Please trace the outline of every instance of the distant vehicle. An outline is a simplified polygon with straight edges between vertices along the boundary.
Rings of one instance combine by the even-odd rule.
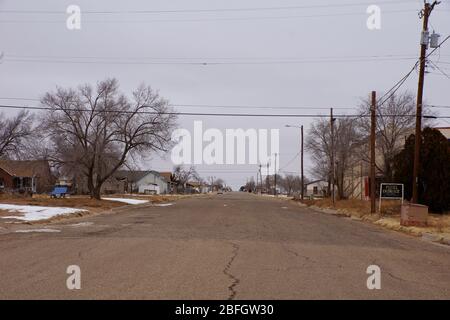
[[[53,198],[64,198],[68,192],[68,188],[65,186],[55,186],[53,190],[50,195],[52,199]]]

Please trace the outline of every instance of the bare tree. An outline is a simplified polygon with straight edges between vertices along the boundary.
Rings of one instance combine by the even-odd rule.
[[[98,83],[96,87],[87,84],[74,89],[57,88],[56,92],[50,92],[45,95],[41,102],[45,107],[52,109],[44,115],[42,123],[50,144],[48,156],[54,163],[82,174],[86,178],[88,190],[93,198],[100,199],[101,188],[104,182],[126,163],[129,157],[151,152],[167,151],[170,145],[170,132],[174,128],[176,117],[168,107],[168,102],[162,98],[149,87],[141,85],[133,92],[131,100],[119,92],[119,87],[116,79],[107,79]]]
[[[180,165],[179,165],[174,168],[173,173],[174,179],[178,184],[179,189],[180,187],[180,191],[184,192],[186,188],[186,183],[190,181],[190,180],[201,181],[201,179],[196,171],[195,167],[193,166],[186,168]]]
[[[253,192],[255,190],[256,186],[255,180],[254,180],[253,176],[251,177],[250,178],[245,185],[245,189],[250,192]]]
[[[297,176],[290,174],[286,174],[286,175],[280,178],[280,185],[285,192],[290,196],[294,193],[301,191],[301,178]]]
[[[226,186],[226,185],[225,181],[221,178],[216,178],[218,179],[214,179],[212,184],[215,189],[216,187],[216,190],[223,190]]]
[[[0,114],[0,158],[9,158],[16,157],[20,158],[26,155],[26,151],[29,146],[27,142],[33,137],[33,122],[34,116],[26,111],[21,111],[15,116],[7,119],[4,114]]]
[[[392,95],[385,103],[376,107],[376,143],[377,153],[382,156],[377,158],[377,168],[387,180],[393,180],[393,168],[394,158],[401,150],[407,136],[414,132],[416,107],[415,96],[409,92]],[[370,111],[371,103],[370,98],[363,99],[360,109],[361,118],[359,122],[359,129],[362,135],[365,136],[368,144],[370,129]],[[362,151],[361,158],[365,161],[369,161],[369,154],[366,146]]]
[[[289,196],[294,192],[296,184],[296,178],[298,178],[291,174],[288,174],[280,178],[280,185],[281,187],[288,195]]]
[[[331,147],[331,130],[329,121],[323,119],[319,119],[312,123],[306,141],[306,146],[314,163],[312,173],[315,177],[329,182],[331,175],[335,173],[335,180],[338,190],[338,196],[345,199],[344,184],[345,172],[354,164],[354,160],[355,152],[361,144],[361,137],[357,129],[357,120],[350,118],[338,118],[335,123],[334,138],[335,172],[332,173],[331,166],[331,156],[332,152]]]

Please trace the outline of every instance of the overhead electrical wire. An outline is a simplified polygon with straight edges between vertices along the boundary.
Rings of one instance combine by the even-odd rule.
[[[319,109],[328,110],[331,108],[330,107],[316,106],[281,106],[277,107],[273,106],[266,106],[244,105],[223,105],[201,104],[173,104],[171,103],[167,106],[174,107],[178,107],[201,108],[213,108],[236,109],[261,109],[282,110],[286,109],[287,110],[293,110],[308,109],[315,110]],[[42,100],[35,98],[8,97],[0,97],[0,100],[6,100],[29,101],[39,102]],[[353,110],[356,108],[352,107],[339,106],[337,107],[332,107],[335,109],[349,110]]]
[[[324,8],[337,7],[335,8],[346,7],[363,6],[385,4],[399,4],[406,3],[411,4],[411,1],[405,0],[392,0],[388,1],[355,2],[337,4],[335,3],[308,5],[282,6],[260,7],[232,8],[222,8],[200,9],[175,9],[153,10],[147,10],[143,9],[135,10],[82,10],[83,14],[160,14],[183,13],[195,13],[230,12],[264,11],[273,11],[288,10],[305,9]],[[5,9],[0,12],[4,14],[66,14],[65,10],[31,10]]]
[[[84,19],[82,23],[100,23],[98,24],[113,23],[117,24],[124,23],[128,23],[132,24],[141,23],[175,22],[207,22],[214,21],[212,22],[221,21],[247,21],[270,20],[283,20],[288,19],[332,17],[359,16],[364,15],[367,13],[365,12],[332,13],[320,14],[298,15],[276,16],[265,16],[243,17],[210,18],[194,18],[172,19],[153,19],[139,20],[135,19],[131,20],[104,19],[100,20],[94,20]],[[65,20],[14,20],[8,19],[10,20],[1,19],[0,23],[65,23]],[[416,12],[419,10],[384,10],[382,14],[401,13],[407,13]]]
[[[198,61],[200,62],[192,61],[138,61],[116,60],[86,60],[52,59],[30,58],[9,58],[6,54],[3,61],[7,62],[36,63],[34,62],[43,63],[70,64],[104,64],[127,65],[183,65],[200,66],[241,65],[266,65],[299,64],[324,63],[345,63],[349,62],[356,63],[361,62],[384,61],[416,60],[416,58],[410,57],[373,58],[369,57],[368,58],[350,59],[346,58],[340,59],[336,59],[294,60],[282,60],[260,61]]]
[[[420,62],[420,57],[413,66],[409,72],[402,78],[392,87],[378,100],[383,100],[376,105],[381,106],[391,98],[400,88],[406,81],[416,68]],[[450,39],[450,35],[449,35],[431,51],[425,56],[425,60],[426,62],[428,57],[429,57],[435,52],[449,39]]]
[[[182,116],[206,116],[229,117],[269,117],[314,118],[330,117],[328,114],[261,114],[239,113],[207,113],[185,112],[167,112],[145,111],[140,111],[136,112],[127,110],[102,110],[98,112],[121,114],[152,114],[156,115],[160,114]],[[0,108],[35,110],[63,111],[74,112],[91,112],[90,110],[84,109],[67,108],[63,110],[46,107],[18,106],[19,105],[0,105]],[[356,118],[367,117],[371,115],[349,114],[337,114],[332,116],[336,118]],[[393,117],[415,117],[415,115],[403,114],[383,114],[376,116]],[[422,117],[435,119],[442,118],[450,118],[450,116],[431,116],[425,115]]]
[[[300,150],[292,159],[287,162],[284,166],[279,169],[279,171],[281,171],[290,165],[293,161],[297,159],[301,152]]]
[[[436,74],[443,75],[449,79],[450,79],[450,75],[445,72],[436,64],[430,60],[430,63],[441,73],[438,73]]]

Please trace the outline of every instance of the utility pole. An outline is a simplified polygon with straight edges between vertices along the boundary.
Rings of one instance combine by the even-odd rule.
[[[360,170],[360,192],[361,190],[360,195],[362,201],[363,199],[364,182],[363,177],[363,162],[361,159]]]
[[[274,191],[274,195],[277,196],[277,153],[275,153],[275,160],[274,177],[274,185],[275,187]]]
[[[332,198],[332,202],[334,208],[335,206],[335,181],[334,183],[335,177],[335,169],[334,152],[335,154],[334,147],[334,123],[333,112],[333,108],[331,108],[330,117],[331,124],[330,122],[331,128],[331,157],[330,155],[331,161],[331,174],[330,172],[331,178]]]
[[[304,160],[303,162],[304,156],[304,142],[303,129],[303,125],[301,125],[301,199],[304,200]]]
[[[370,146],[370,191],[371,211],[372,215],[376,211],[375,192],[376,185],[375,182],[375,139],[376,129],[375,131],[376,123],[376,92],[372,90],[371,99],[371,123]]]
[[[421,13],[423,20],[420,55],[420,64],[418,85],[417,98],[416,115],[415,138],[414,160],[413,177],[412,203],[418,203],[419,170],[420,166],[420,148],[421,140],[422,118],[422,107],[424,83],[426,62],[426,54],[428,46],[428,23],[429,17],[435,5],[440,2],[434,0],[433,4],[425,2],[424,7]]]
[[[260,191],[262,194],[262,188],[263,184],[262,177],[262,169],[261,171],[262,166],[260,163],[259,168],[260,184]]]
[[[269,178],[269,160],[267,163],[267,168],[266,183],[266,193],[269,194],[270,187]]]
[[[300,130],[301,136],[300,145],[301,163],[300,162],[301,170],[301,193],[301,198],[303,201],[304,197],[304,166],[303,162],[304,158],[304,136],[303,125],[299,126],[286,125],[286,127],[292,127],[299,128]]]

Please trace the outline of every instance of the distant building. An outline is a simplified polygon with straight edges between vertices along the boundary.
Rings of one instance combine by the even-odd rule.
[[[171,193],[175,192],[176,189],[178,184],[175,180],[174,176],[172,172],[159,172],[159,173],[168,183],[169,188],[167,193]]]
[[[186,183],[186,187],[185,192],[188,193],[207,193],[210,191],[211,187],[200,182],[191,181]]]
[[[25,161],[11,160],[0,160],[0,191],[5,192],[21,192],[42,193],[51,191],[55,180],[51,172],[48,161],[42,160],[29,160]]]
[[[323,180],[317,180],[306,184],[305,193],[306,197],[325,197],[328,193],[328,182]]]
[[[112,178],[108,183],[110,186],[123,189],[116,193],[136,193],[159,194],[165,194],[170,192],[170,182],[165,179],[159,172],[151,170],[143,171],[127,171],[121,170],[116,172]],[[108,193],[108,185],[104,185],[105,193]]]
[[[439,130],[447,139],[449,142],[450,140],[450,127],[436,127],[435,129]]]

